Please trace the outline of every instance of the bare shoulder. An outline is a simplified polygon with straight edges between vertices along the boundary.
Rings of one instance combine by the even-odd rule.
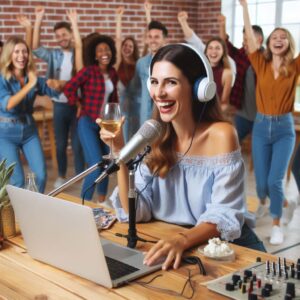
[[[231,69],[229,68],[225,68],[223,71],[223,75],[226,76],[232,76],[233,73]]]
[[[237,134],[235,129],[233,125],[227,122],[218,122],[211,124],[208,129],[209,131],[209,140],[208,145],[210,149],[212,155],[216,155],[220,154],[229,153],[238,149],[239,149],[239,144]]]

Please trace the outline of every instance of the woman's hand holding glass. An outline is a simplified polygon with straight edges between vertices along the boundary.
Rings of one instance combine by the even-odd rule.
[[[100,135],[101,139],[106,143],[108,143],[104,140],[109,140],[110,142],[109,147],[110,145],[110,151],[109,155],[106,155],[102,157],[109,160],[114,160],[112,159],[116,158],[114,153],[113,150],[115,150],[113,146],[113,141],[116,136],[116,134],[120,131],[121,127],[122,119],[121,114],[120,107],[118,103],[106,103],[103,107],[100,116],[100,123],[97,122],[101,129],[102,134],[103,136],[102,137],[100,132]]]
[[[103,120],[100,118],[97,119],[96,122],[99,126],[100,130],[99,134],[102,141],[106,144],[111,147],[111,150],[116,156],[124,146],[124,140],[122,130],[122,126],[125,120],[125,117],[121,117],[120,125],[118,131],[114,132],[110,131],[103,126]]]

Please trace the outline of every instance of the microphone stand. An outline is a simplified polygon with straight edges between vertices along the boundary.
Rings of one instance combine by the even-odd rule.
[[[72,178],[57,188],[48,193],[48,196],[55,196],[61,192],[63,191],[74,183],[82,179],[86,176],[94,171],[99,168],[104,168],[108,166],[109,161],[105,160],[102,161],[97,163],[92,166],[86,170]]]
[[[142,238],[141,238],[137,235],[136,224],[136,195],[137,195],[135,187],[135,172],[139,163],[140,163],[147,154],[151,151],[151,147],[147,146],[143,154],[139,156],[139,157],[128,164],[129,174],[129,178],[128,201],[128,216],[129,222],[128,233],[129,234],[125,235],[118,233],[116,233],[117,236],[127,238],[127,247],[131,248],[135,248],[137,243],[137,241],[148,242],[150,241],[148,241]]]

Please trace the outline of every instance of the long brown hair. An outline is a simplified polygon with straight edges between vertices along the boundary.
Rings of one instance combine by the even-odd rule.
[[[135,38],[130,36],[125,38],[124,39],[121,44],[121,50],[123,46],[127,40],[129,40],[133,43],[133,47],[132,60],[136,63],[139,58],[139,51],[137,43],[135,39],[133,39]],[[123,56],[122,59],[123,61]]]
[[[287,29],[279,27],[276,27],[271,33],[268,37],[266,43],[266,49],[264,54],[265,56],[266,61],[272,61],[273,56],[271,51],[270,48],[270,41],[272,34],[276,31],[280,30],[286,33],[289,44],[289,46],[286,52],[283,56],[282,64],[281,65],[279,69],[279,71],[280,75],[284,76],[288,76],[289,74],[289,66],[292,61],[293,61],[295,53],[295,43],[293,38],[291,34]]]
[[[206,44],[205,50],[204,52],[207,57],[207,51],[208,47],[211,42],[215,41],[221,44],[223,52],[223,54],[219,63],[225,68],[231,69],[228,56],[228,52],[227,47],[224,41],[224,40],[217,36],[216,37],[212,37]]]
[[[160,48],[151,61],[150,72],[151,73],[155,63],[161,61],[167,61],[175,65],[183,74],[188,80],[192,87],[198,79],[206,76],[206,73],[204,65],[198,54],[189,47],[182,44],[172,44]],[[152,173],[158,174],[162,178],[166,176],[171,167],[174,166],[177,161],[177,155],[175,145],[177,138],[172,123],[166,123],[161,120],[158,109],[154,106],[153,114],[153,118],[157,120],[162,124],[163,130],[162,138],[152,146],[152,151],[147,161],[147,164]],[[195,123],[204,122],[211,122],[224,121],[219,104],[216,97],[205,103],[201,102],[192,95],[186,95],[186,101],[191,101],[192,109],[192,117]]]
[[[12,62],[12,54],[16,45],[19,44],[23,44],[26,46],[28,53],[28,61],[24,71],[25,75],[26,74],[30,71],[35,71],[35,64],[34,64],[30,48],[28,46],[25,41],[21,38],[16,36],[13,36],[8,39],[4,44],[1,55],[0,60],[0,71],[3,76],[6,80],[8,80],[13,76],[13,72],[14,68]]]

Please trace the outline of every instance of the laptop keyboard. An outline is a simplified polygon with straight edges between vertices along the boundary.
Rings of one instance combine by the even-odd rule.
[[[109,257],[105,256],[109,271],[112,281],[121,277],[132,273],[139,270],[139,269],[122,262]]]

